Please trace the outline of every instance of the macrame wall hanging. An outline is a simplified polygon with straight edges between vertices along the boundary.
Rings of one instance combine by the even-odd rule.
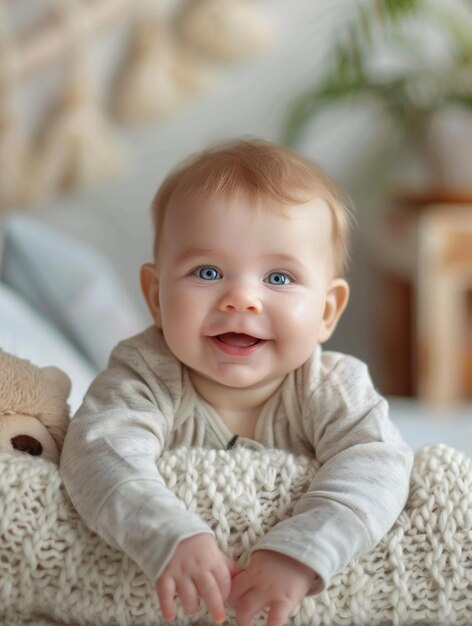
[[[0,206],[14,206],[20,204],[23,199],[24,174],[27,169],[26,156],[27,152],[24,138],[21,131],[13,81],[16,70],[16,54],[14,41],[9,29],[4,6],[0,3]]]
[[[272,38],[271,30],[258,15],[253,5],[248,1],[222,0],[190,0],[185,3],[177,21],[177,28],[179,33],[185,40],[210,57],[231,61],[247,59],[263,52],[270,43]]]
[[[213,75],[209,65],[199,60],[197,53],[187,50],[184,40],[178,41],[168,26],[168,17],[165,4],[147,0],[138,0],[134,5],[134,28],[131,36],[127,58],[120,71],[112,94],[113,112],[117,119],[124,122],[140,122],[160,118],[165,118],[177,112],[189,98],[207,89],[212,83]]]
[[[52,196],[56,190],[91,185],[118,174],[122,170],[124,163],[124,149],[116,131],[101,108],[94,79],[91,57],[90,33],[88,29],[85,8],[80,0],[55,0],[55,10],[58,15],[58,22],[66,32],[70,46],[65,55],[66,77],[63,92],[45,123],[32,156],[32,169],[28,197],[30,201],[44,200]]]
[[[264,52],[273,40],[272,30],[259,14],[253,0],[48,0],[40,27],[31,32],[14,32],[12,13],[20,8],[24,1],[0,0],[0,209],[10,209],[42,202],[66,189],[92,185],[116,175],[124,169],[130,157],[118,130],[120,124],[153,122],[179,113],[187,102],[209,90],[215,84],[215,77],[232,63],[246,61]],[[62,65],[65,77],[61,91],[54,106],[48,111],[31,137],[24,137],[18,104],[18,85],[53,62]],[[98,95],[98,78],[92,61],[99,33],[121,21],[129,29],[129,44],[121,67],[115,67],[110,82],[109,104],[105,107]]]

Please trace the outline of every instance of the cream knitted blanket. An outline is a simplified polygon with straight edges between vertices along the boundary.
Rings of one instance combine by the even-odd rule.
[[[56,466],[40,459],[0,454],[0,625],[7,626],[22,624],[64,624],[78,626],[151,626],[163,624],[153,588],[133,562],[119,551],[110,547],[85,527],[72,507],[65,492]],[[472,464],[460,453],[442,445],[421,450],[416,456],[408,504],[395,525],[374,550],[354,561],[333,579],[329,589],[314,598],[305,598],[290,622],[293,626],[325,625],[408,624],[472,625]],[[258,452],[241,449],[230,451],[176,449],[159,460],[159,468],[169,486],[182,500],[182,505],[198,512],[213,527],[222,550],[245,563],[250,548],[268,528],[289,515],[295,502],[305,490],[316,469],[312,461],[277,450]],[[201,612],[190,619],[179,611],[178,624],[208,624],[203,606]],[[235,624],[230,609],[227,624]],[[265,623],[262,614],[256,624]]]

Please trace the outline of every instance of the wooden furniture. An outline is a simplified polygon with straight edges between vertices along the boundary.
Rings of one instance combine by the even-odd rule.
[[[438,404],[455,403],[472,396],[472,201],[450,204],[435,204],[424,206],[419,210],[396,207],[387,213],[377,233],[375,248],[375,265],[381,272],[379,299],[385,304],[379,311],[379,344],[382,352],[384,392],[401,395],[415,395],[428,402]]]

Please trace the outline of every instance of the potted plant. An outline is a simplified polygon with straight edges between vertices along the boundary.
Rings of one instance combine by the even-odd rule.
[[[353,18],[341,32],[335,46],[331,67],[321,82],[297,98],[286,125],[283,139],[285,143],[292,146],[298,144],[308,123],[325,108],[348,101],[354,103],[377,102],[385,112],[394,131],[394,140],[383,145],[383,156],[390,156],[390,162],[405,163],[405,153],[393,152],[399,145],[410,154],[414,153],[422,163],[424,175],[419,183],[428,199],[450,200],[472,198],[472,156],[462,153],[459,161],[451,169],[457,145],[450,149],[450,124],[463,123],[465,110],[467,122],[472,130],[472,0],[371,0],[358,4]],[[438,50],[432,55],[432,46]],[[463,135],[461,126],[459,140]]]

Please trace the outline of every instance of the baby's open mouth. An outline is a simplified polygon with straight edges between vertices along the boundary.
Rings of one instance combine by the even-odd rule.
[[[255,337],[242,333],[227,332],[216,336],[216,340],[217,339],[224,344],[236,347],[243,348],[249,347],[261,342],[262,340],[256,337]]]

